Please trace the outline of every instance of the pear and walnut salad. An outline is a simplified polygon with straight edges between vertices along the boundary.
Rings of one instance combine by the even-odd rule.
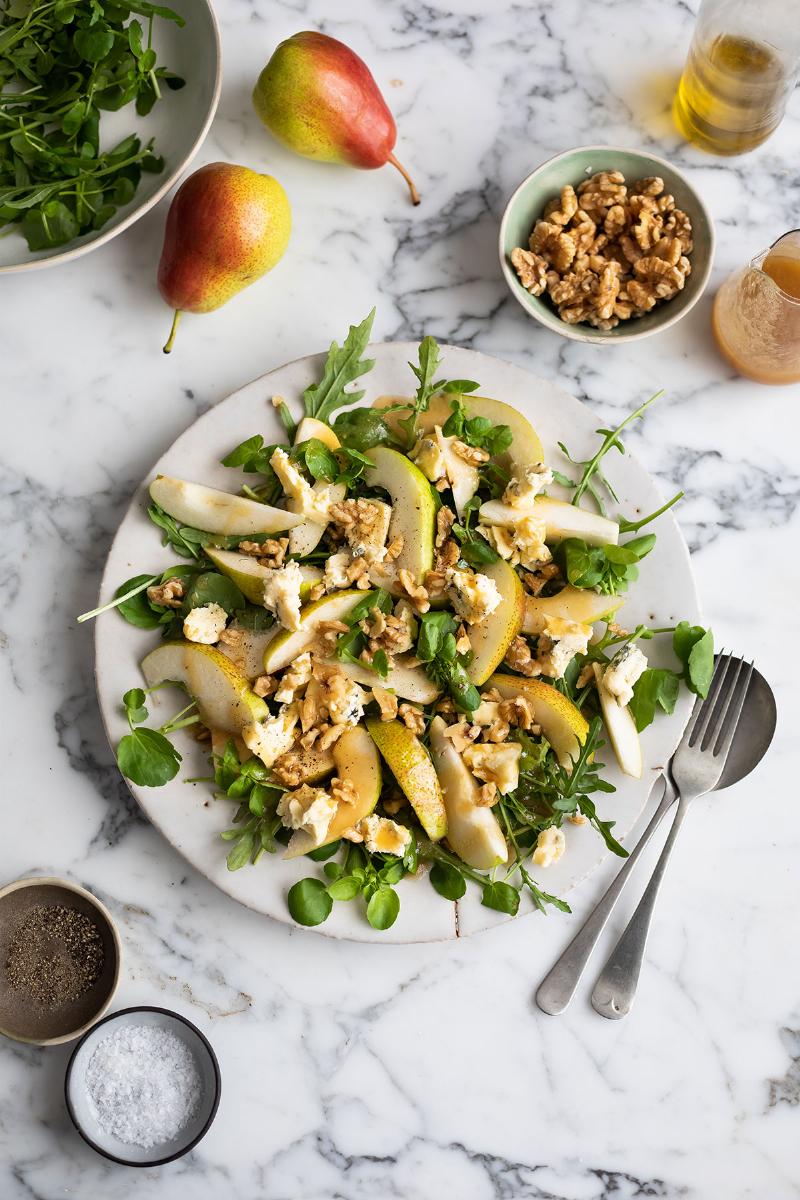
[[[641,777],[639,734],[658,710],[673,711],[681,680],[700,695],[707,690],[714,658],[711,633],[683,621],[675,630],[625,629],[617,621],[626,591],[656,538],[640,530],[680,497],[638,521],[606,516],[606,501],[615,498],[602,466],[609,450],[624,453],[619,430],[643,414],[649,400],[614,430],[599,430],[602,442],[591,460],[575,461],[561,444],[567,475],[547,465],[537,433],[519,411],[476,394],[478,383],[439,378],[440,348],[426,336],[411,367],[418,385],[413,398],[380,397],[368,408],[353,385],[374,366],[364,356],[374,314],[329,351],[322,378],[303,393],[305,414],[297,425],[284,399],[273,400],[286,433],[282,444],[268,444],[256,433],[221,460],[253,478],[237,495],[163,475],[151,482],[149,515],[181,561],[159,574],[140,575],[122,584],[111,604],[129,622],[164,638],[141,662],[146,688],[134,687],[123,698],[130,730],[117,747],[120,770],[135,784],[157,787],[177,775],[181,757],[168,735],[188,725],[210,747],[215,795],[235,802],[227,864],[232,871],[275,851],[321,864],[287,893],[291,915],[305,926],[323,922],[336,902],[363,897],[368,921],[379,930],[393,925],[401,905],[395,886],[404,875],[425,873],[440,896],[457,901],[471,880],[481,888],[483,905],[514,915],[525,891],[538,907],[569,907],[541,886],[542,875],[565,852],[565,823],[591,823],[612,851],[625,855],[592,797],[613,791],[596,756],[605,729],[623,772]],[[147,728],[147,694],[170,683],[183,686],[191,702],[160,729]],[[658,634],[672,634],[678,670],[651,668],[640,645]],[[570,502],[547,494],[554,482],[572,491]]]

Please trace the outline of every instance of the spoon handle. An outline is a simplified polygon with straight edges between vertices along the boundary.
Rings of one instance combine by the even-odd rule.
[[[597,1013],[609,1019],[620,1019],[628,1014],[633,1004],[644,957],[648,934],[659,890],[673,846],[690,802],[681,798],[670,832],[650,881],[631,919],[607,961],[595,985],[591,999],[592,1005]]]
[[[564,951],[540,985],[536,993],[536,1002],[541,1010],[551,1015],[556,1015],[564,1011],[570,1002],[598,939],[622,891],[641,852],[676,799],[676,793],[669,779],[665,779],[665,790],[661,801],[653,817],[619,872],[580,930]]]

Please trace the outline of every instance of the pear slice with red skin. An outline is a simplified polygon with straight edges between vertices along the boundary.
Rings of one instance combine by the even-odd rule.
[[[180,523],[215,535],[250,537],[255,534],[271,534],[288,530],[299,524],[302,518],[287,511],[199,484],[159,474],[149,487],[150,497],[170,516]]]
[[[547,618],[558,618],[588,624],[614,615],[624,602],[622,597],[601,595],[591,590],[566,585],[560,592],[548,597],[535,597],[526,593],[524,600],[524,614],[522,632],[528,634],[538,634],[544,631]]]
[[[616,698],[606,687],[602,679],[602,668],[596,662],[593,666],[603,720],[619,766],[623,773],[635,779],[641,779],[643,770],[643,760],[640,739],[632,713],[627,705],[621,705]]]
[[[429,838],[434,841],[442,839],[447,831],[447,819],[439,779],[428,752],[418,737],[401,722],[396,720],[386,722],[370,717],[366,722],[366,728],[410,803]]]
[[[315,839],[308,831],[298,830],[291,836],[284,858],[297,857],[336,840],[374,810],[380,796],[382,780],[380,757],[373,741],[363,726],[359,725],[346,729],[334,744],[331,752],[338,778],[351,782],[355,791],[355,799],[351,802],[341,801],[322,840]]]
[[[512,641],[519,633],[523,624],[525,597],[523,586],[515,570],[505,560],[499,559],[495,562],[482,567],[480,571],[494,581],[501,595],[501,603],[483,622],[469,627],[469,635],[473,653],[473,658],[466,670],[470,680],[477,685],[483,684],[502,661]]]
[[[557,689],[539,679],[496,673],[488,680],[488,687],[497,689],[504,700],[522,696],[528,700],[533,711],[534,720],[541,728],[545,738],[553,748],[562,766],[570,768],[588,734],[589,726],[579,709]]]
[[[476,779],[468,769],[449,738],[445,735],[446,725],[442,718],[437,715],[430,724],[430,741],[431,755],[442,789],[447,819],[447,841],[454,852],[469,866],[477,870],[489,870],[508,861],[508,846],[492,808],[480,804],[480,790]]]

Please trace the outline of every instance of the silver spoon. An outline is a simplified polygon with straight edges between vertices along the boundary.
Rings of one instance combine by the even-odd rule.
[[[673,784],[663,777],[653,787],[664,781],[664,792],[656,812],[620,871],[578,932],[541,983],[536,993],[536,1003],[545,1013],[556,1015],[564,1011],[572,999],[583,972],[613,909],[642,851],[677,798]],[[753,670],[742,713],[741,734],[733,743],[720,780],[715,790],[722,790],[740,781],[758,765],[769,747],[775,730],[777,715],[775,699],[769,684],[757,670]]]

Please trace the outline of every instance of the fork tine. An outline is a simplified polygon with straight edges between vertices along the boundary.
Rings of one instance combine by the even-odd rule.
[[[705,732],[699,744],[699,749],[704,752],[710,749],[723,727],[728,709],[732,699],[736,695],[737,682],[742,668],[742,660],[731,656],[721,691],[716,701]]]
[[[727,757],[739,722],[748,691],[754,668],[754,663],[746,664],[740,661],[740,668],[746,668],[744,676],[740,681],[737,674],[737,685],[731,696],[728,706],[719,724],[717,738],[713,748],[713,755],[718,756],[722,755],[723,763]]]
[[[694,721],[688,740],[688,744],[691,748],[704,736],[723,686],[732,660],[730,655],[722,651],[718,657],[715,667],[710,690],[706,698],[701,704]]]

